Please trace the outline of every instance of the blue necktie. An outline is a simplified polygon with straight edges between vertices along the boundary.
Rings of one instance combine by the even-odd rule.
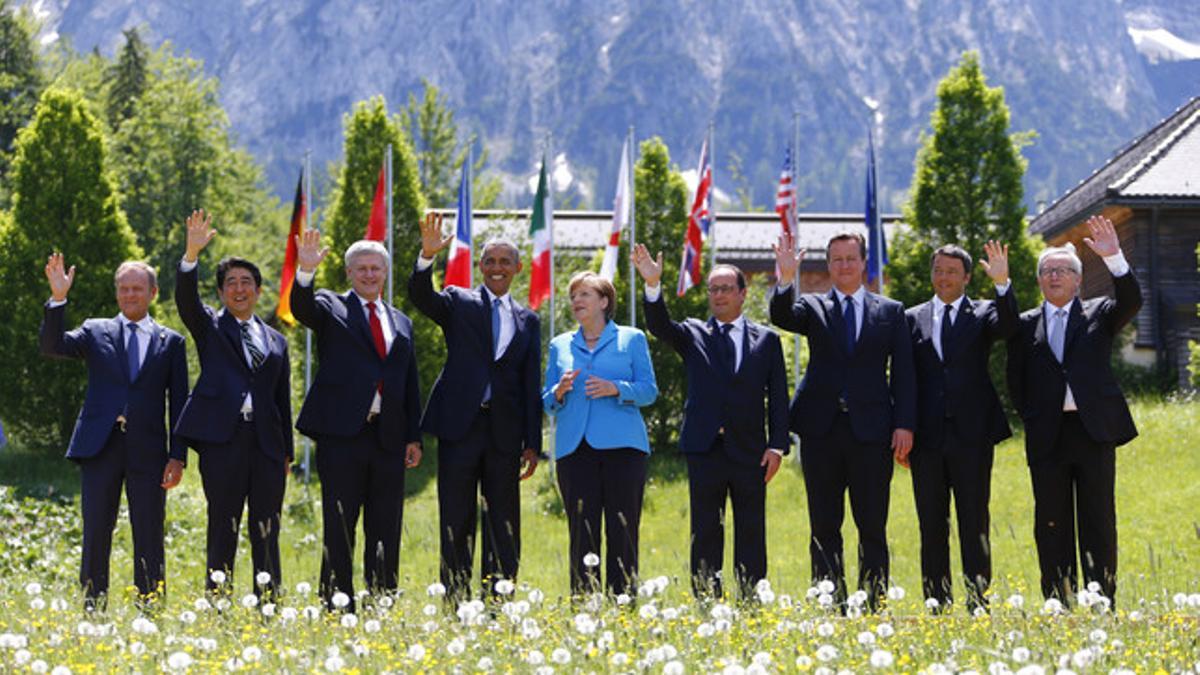
[[[132,322],[128,322],[129,338],[126,346],[128,363],[129,377],[131,382],[136,379],[140,368],[140,361],[139,354],[140,348],[137,323]]]
[[[843,313],[843,317],[846,340],[846,351],[849,356],[853,354],[856,341],[856,314],[854,301],[852,296],[846,296],[845,301],[845,308]]]
[[[495,298],[492,303],[491,310],[492,350],[493,361],[496,359],[496,352],[499,344],[501,328],[500,313],[502,309],[501,299]],[[491,397],[491,386],[489,381],[485,388],[482,401],[488,403]]]
[[[491,321],[492,335],[493,357],[495,359],[500,340],[501,325],[500,314],[502,310],[501,299],[495,298],[492,304]]]

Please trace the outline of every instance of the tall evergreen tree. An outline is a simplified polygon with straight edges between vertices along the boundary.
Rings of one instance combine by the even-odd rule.
[[[8,0],[0,0],[0,184],[5,185],[0,190],[0,198],[7,192],[7,182],[3,180],[8,176],[12,159],[13,148],[18,132],[32,117],[43,83],[37,51],[33,41],[34,28],[27,14],[13,8]]]
[[[87,376],[80,364],[40,359],[35,326],[39,325],[48,289],[42,270],[49,251],[62,250],[68,265],[75,265],[78,272],[70,297],[68,315],[76,322],[90,316],[110,316],[116,313],[113,273],[119,263],[142,255],[120,208],[114,180],[108,167],[101,125],[80,93],[52,87],[43,94],[30,125],[19,133],[13,167],[13,209],[0,223],[0,301],[0,370],[6,374],[0,383],[0,410],[4,410],[5,426],[27,446],[63,450],[69,440]]]
[[[1009,112],[1002,87],[988,87],[976,53],[967,51],[937,87],[937,105],[931,116],[932,134],[923,134],[917,158],[910,199],[904,208],[904,220],[908,227],[889,247],[889,294],[910,306],[931,297],[929,256],[940,244],[957,243],[979,260],[986,240],[993,239],[1009,244],[1012,278],[1019,302],[1024,308],[1033,305],[1038,295],[1035,266],[1038,244],[1027,235],[1022,183],[1026,163],[1019,149],[1031,139],[1032,133],[1009,133]],[[967,291],[974,298],[992,297],[987,275],[977,266]]]
[[[675,287],[681,263],[681,254],[688,218],[688,188],[677,168],[672,165],[668,148],[659,137],[641,142],[639,159],[634,167],[635,215],[637,241],[646,245],[652,255],[664,254],[662,289],[670,314],[678,320],[687,317],[706,317],[708,313],[705,289],[693,288],[681,298],[676,296]],[[660,394],[655,404],[643,410],[653,448],[658,451],[672,451],[677,443],[686,396],[686,373],[681,359],[669,345],[650,337],[650,350]],[[627,267],[630,251],[629,237],[623,235],[618,258],[619,268],[615,282],[618,308],[615,319],[619,323],[628,324],[629,282]],[[637,324],[646,331],[642,307],[643,289],[640,277],[636,281]],[[703,264],[706,275],[709,256],[705,255]]]
[[[147,88],[147,49],[135,26],[124,31],[125,42],[107,74],[109,85],[106,108],[109,125],[115,131],[119,129],[123,122],[134,115],[137,103]]]
[[[211,212],[222,235],[205,255],[217,258],[231,252],[254,260],[263,267],[268,279],[276,279],[281,264],[286,216],[278,216],[278,199],[269,194],[261,170],[246,153],[234,146],[229,120],[218,99],[218,79],[205,76],[201,62],[173,55],[170,45],[165,45],[149,56],[146,83],[131,116],[124,119],[112,135],[113,163],[128,220],[152,264],[159,269],[162,287],[172,288],[185,233],[180,225],[188,213],[200,206]]]
[[[331,198],[330,214],[325,227],[331,252],[318,270],[320,285],[333,289],[344,289],[348,287],[342,255],[350,244],[362,238],[370,215],[377,181],[387,145],[392,144],[393,218],[389,226],[393,233],[395,259],[393,260],[394,296],[390,300],[413,319],[415,336],[419,347],[422,394],[428,393],[445,357],[444,339],[436,325],[418,312],[408,301],[404,290],[408,275],[420,248],[420,234],[418,221],[425,209],[425,201],[421,192],[416,159],[399,115],[389,116],[384,96],[377,96],[357,103],[344,117],[344,153]]]

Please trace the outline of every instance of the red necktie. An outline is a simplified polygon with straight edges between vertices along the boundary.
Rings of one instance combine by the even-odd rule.
[[[376,306],[374,302],[368,302],[366,305],[369,315],[369,324],[376,350],[382,360],[387,357],[387,349],[381,323],[375,311]]]

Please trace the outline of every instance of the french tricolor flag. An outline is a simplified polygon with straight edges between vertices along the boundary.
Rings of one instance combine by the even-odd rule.
[[[466,288],[472,287],[472,214],[469,160],[463,163],[462,177],[458,197],[456,220],[456,235],[451,247],[443,287],[456,286]]]

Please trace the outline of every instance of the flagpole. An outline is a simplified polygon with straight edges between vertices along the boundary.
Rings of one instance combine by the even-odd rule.
[[[390,142],[385,148],[384,169],[385,179],[387,244],[390,263],[388,267],[387,290],[387,303],[392,304],[394,300],[394,291],[393,282],[395,262],[394,247],[393,203],[392,176],[392,146]]]
[[[547,171],[546,178],[547,200],[550,206],[550,213],[546,214],[548,222],[548,236],[550,244],[549,255],[549,266],[548,273],[550,285],[549,300],[550,305],[549,318],[550,338],[555,337],[555,268],[553,201],[553,195],[552,169],[548,171],[546,166],[548,154],[552,159],[552,132],[547,131],[542,160],[542,169]]]
[[[794,195],[792,208],[795,216],[793,220],[793,253],[799,248],[799,221],[798,217],[799,199],[799,171],[800,113],[797,109],[793,114],[793,137],[792,160],[793,190]],[[793,333],[793,383],[800,383],[800,367],[801,337],[799,333]],[[793,302],[798,300],[802,291],[801,286],[802,280],[801,265],[797,265],[793,281]]]
[[[626,156],[622,161],[628,161],[629,171],[627,178],[629,206],[628,210],[630,222],[629,235],[629,248],[630,308],[630,327],[636,327],[636,305],[636,273],[632,255],[633,247],[636,243],[636,197],[634,192],[635,184],[634,175],[635,171],[633,158],[635,153],[634,137],[634,126],[630,125],[628,131]]]
[[[311,197],[311,148],[304,153],[303,168],[305,180],[304,189],[304,201],[307,211],[305,219],[312,228],[313,203]],[[312,329],[305,326],[304,381],[304,391],[306,397],[311,385],[312,375]],[[304,461],[303,465],[305,490],[307,502],[311,477],[311,440],[306,436],[302,436],[302,440],[304,452]]]
[[[707,199],[710,206],[709,215],[709,234],[708,238],[711,242],[711,259],[710,268],[718,263],[718,253],[716,237],[717,220],[714,195],[716,187],[715,155],[713,143],[714,131],[714,122],[710,120],[707,129],[707,142],[709,159],[708,164],[711,175]],[[697,284],[703,283],[701,279],[696,279]]]
[[[473,273],[475,265],[474,251],[473,184],[473,138],[468,144],[468,151],[466,159],[467,164],[464,173],[466,183],[467,199],[467,213],[471,230],[469,234],[469,245],[468,288],[474,288]],[[456,221],[455,228],[459,225]]]

